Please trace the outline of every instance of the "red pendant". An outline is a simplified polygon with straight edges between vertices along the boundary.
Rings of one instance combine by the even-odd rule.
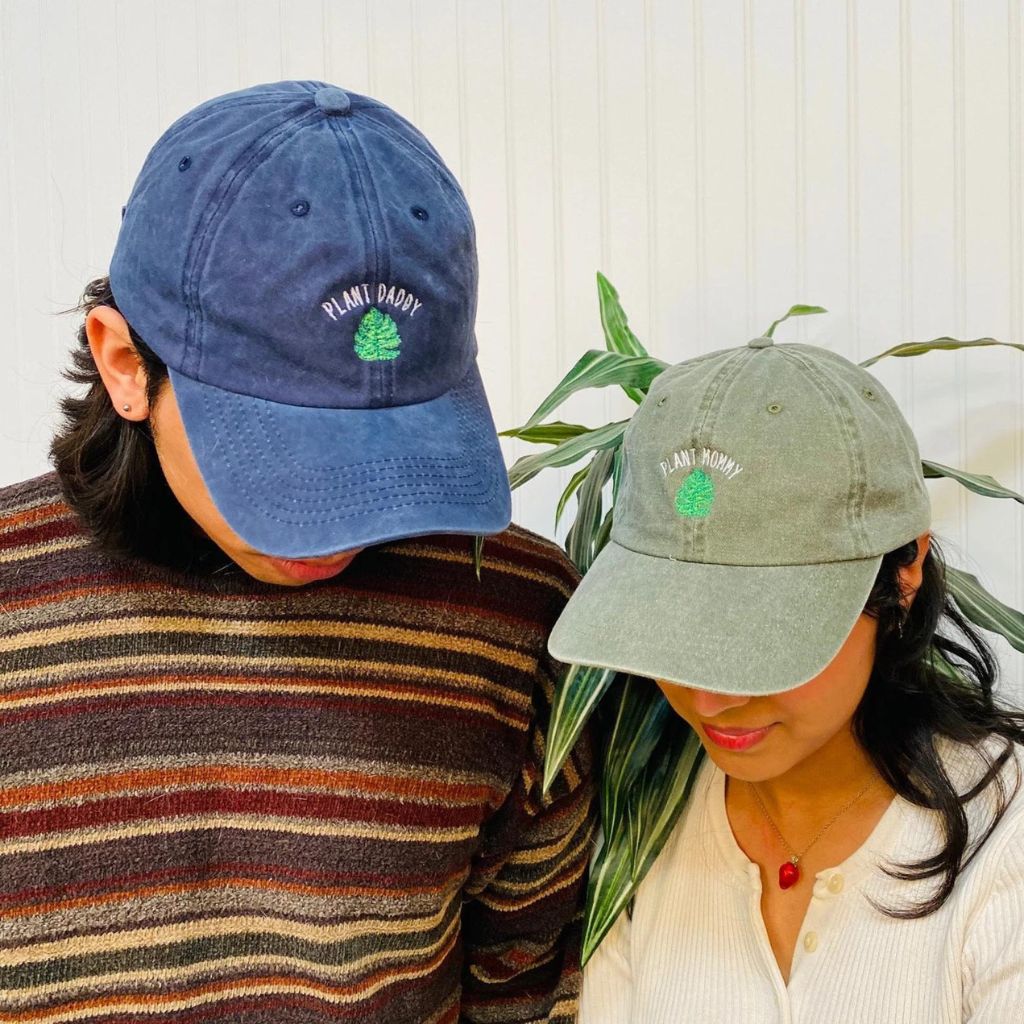
[[[797,883],[800,877],[800,872],[797,864],[791,861],[787,861],[782,864],[779,869],[779,884],[781,889],[785,890]]]

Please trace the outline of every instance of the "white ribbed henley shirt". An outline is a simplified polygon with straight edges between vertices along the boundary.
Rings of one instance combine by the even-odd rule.
[[[1013,1024],[1024,1021],[1024,792],[1013,799],[995,831],[958,879],[954,891],[940,910],[919,920],[896,920],[872,908],[869,897],[890,908],[919,898],[935,884],[888,879],[877,864],[914,861],[940,848],[937,815],[896,797],[864,845],[841,864],[817,873],[810,904],[797,941],[788,984],[783,981],[760,913],[761,873],[737,845],[725,811],[725,774],[706,757],[686,810],[638,893],[631,921],[623,913],[586,968],[579,1024],[955,1024]],[[939,748],[962,793],[979,765],[970,748],[946,743]],[[989,793],[968,805],[968,818],[975,826],[992,801]],[[1021,757],[1003,772],[1012,793]]]

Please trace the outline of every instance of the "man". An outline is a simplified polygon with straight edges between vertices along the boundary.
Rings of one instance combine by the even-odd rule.
[[[579,747],[547,796],[540,791],[543,742],[557,666],[544,652],[546,636],[577,579],[557,547],[513,526],[499,447],[475,362],[476,263],[472,222],[459,186],[424,136],[383,104],[319,82],[277,82],[207,101],[172,125],[149,154],[126,207],[109,275],[87,288],[73,376],[87,391],[65,401],[66,424],[52,446],[57,473],[0,490],[0,1021],[491,1022],[572,1021],[578,985],[578,909],[592,828],[588,747]],[[479,580],[474,569],[474,535],[488,535]]]

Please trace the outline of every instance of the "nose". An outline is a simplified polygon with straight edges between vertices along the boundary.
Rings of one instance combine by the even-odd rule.
[[[728,710],[745,705],[751,698],[745,695],[717,693],[710,691],[694,689],[692,693],[693,708],[702,719],[712,719]]]

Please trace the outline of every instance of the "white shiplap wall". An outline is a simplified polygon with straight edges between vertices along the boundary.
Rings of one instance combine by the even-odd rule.
[[[636,331],[654,353],[672,361],[747,340],[795,301],[820,303],[832,313],[781,327],[779,339],[812,341],[861,359],[900,340],[948,334],[1024,340],[1022,164],[1024,21],[1018,0],[381,0],[0,0],[0,274],[6,301],[0,381],[0,485],[43,471],[74,320],[53,314],[76,301],[82,283],[106,270],[123,203],[148,148],[168,123],[204,98],[262,81],[317,77],[381,97],[425,129],[463,183],[477,218],[481,265],[480,358],[499,426],[520,422],[582,351],[601,344],[593,272],[600,268],[617,284]],[[875,371],[901,402],[927,457],[992,475],[1024,490],[1024,355],[1004,349],[881,363]],[[1013,503],[979,498],[944,480],[933,485],[936,525],[956,562],[974,569],[1008,603],[1024,607],[1024,510]],[[516,495],[516,519],[546,534],[562,473],[539,479]],[[564,418],[596,423],[628,412],[627,400],[610,392],[575,399]],[[1009,681],[1024,687],[1023,659],[1001,647]]]

